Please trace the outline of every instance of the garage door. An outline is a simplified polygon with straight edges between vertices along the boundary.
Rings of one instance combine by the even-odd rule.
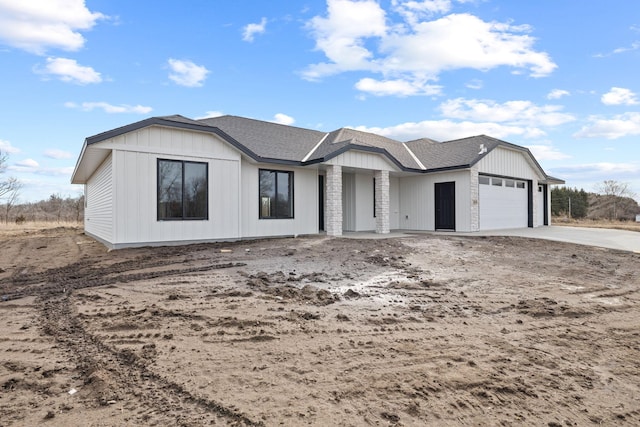
[[[480,229],[484,230],[514,228],[522,228],[528,226],[528,197],[527,182],[522,180],[498,178],[494,177],[479,176],[479,199]]]

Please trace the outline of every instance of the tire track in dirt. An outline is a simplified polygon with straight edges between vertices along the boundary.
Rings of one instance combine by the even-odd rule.
[[[82,259],[63,266],[34,272],[28,262],[34,255],[26,256],[27,251],[40,248],[46,249],[47,238],[43,238],[46,243],[32,249],[29,244],[19,246],[18,259],[26,262],[14,265],[13,274],[0,280],[0,292],[4,301],[32,296],[36,296],[42,331],[67,351],[80,374],[86,388],[92,391],[93,401],[89,404],[107,405],[117,400],[138,401],[141,410],[147,412],[138,421],[147,423],[152,419],[164,425],[192,425],[195,418],[210,423],[223,421],[232,425],[260,426],[264,424],[252,420],[238,411],[211,400],[195,395],[181,385],[166,378],[150,369],[148,360],[127,349],[119,350],[106,344],[100,337],[90,334],[82,325],[74,305],[73,291],[81,289],[115,284],[119,284],[221,269],[243,267],[244,263],[233,262],[169,268],[189,261],[180,259],[168,264],[166,257],[147,255],[105,265],[96,265],[93,259]],[[69,236],[63,236],[65,246],[78,246]],[[169,249],[172,254],[176,251]]]
[[[2,292],[4,301],[21,298],[28,296],[39,296],[86,288],[158,278],[167,276],[209,271],[224,268],[240,267],[247,264],[241,263],[228,263],[162,270],[121,275],[120,274],[128,271],[162,267],[168,266],[166,260],[149,262],[144,264],[137,260],[126,261],[102,268],[95,268],[90,261],[81,261],[59,268],[50,269],[43,272],[28,274],[19,274],[0,280],[0,290],[6,287],[12,290],[8,292]]]
[[[193,419],[199,419],[199,423],[214,423],[222,419],[234,425],[260,426],[264,423],[254,421],[238,411],[211,400],[195,395],[180,385],[151,370],[146,359],[126,349],[118,350],[108,345],[100,338],[87,332],[81,324],[73,305],[73,297],[69,292],[62,295],[46,296],[41,297],[41,313],[42,329],[45,334],[51,336],[71,354],[86,385],[92,387],[96,404],[107,405],[118,400],[136,399],[140,401],[146,409],[154,408],[154,420],[163,424],[191,425]],[[143,419],[146,423],[151,420]]]

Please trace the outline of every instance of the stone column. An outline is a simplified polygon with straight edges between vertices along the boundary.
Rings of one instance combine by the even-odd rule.
[[[384,234],[389,233],[390,229],[389,198],[389,171],[383,170],[385,171],[375,171],[374,175],[375,179],[375,195],[376,203],[375,207],[376,219],[376,233]]]
[[[328,166],[326,172],[326,189],[325,212],[325,229],[328,236],[342,236],[342,222],[343,218],[342,207],[342,166],[333,166]]]

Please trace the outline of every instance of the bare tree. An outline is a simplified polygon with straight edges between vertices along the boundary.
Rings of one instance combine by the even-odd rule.
[[[629,207],[629,203],[636,195],[631,189],[629,184],[612,180],[606,180],[596,186],[596,191],[599,196],[591,197],[591,210],[598,216],[603,216],[613,220],[628,217],[630,213],[628,212],[629,208],[633,211],[633,206]]]
[[[620,182],[613,180],[606,180],[596,186],[596,192],[603,195],[621,197],[628,197],[635,198],[635,193],[631,189],[629,183]]]
[[[4,195],[5,205],[5,223],[8,223],[10,211],[14,207],[18,200],[22,186],[22,184],[15,178],[9,178],[7,187],[9,191]]]
[[[5,180],[0,180],[0,200],[6,200],[5,209],[5,222],[7,222],[9,213],[11,209],[15,204],[17,202],[22,185],[15,177],[10,177]],[[8,157],[7,154],[0,151],[0,175],[5,174],[7,162]]]

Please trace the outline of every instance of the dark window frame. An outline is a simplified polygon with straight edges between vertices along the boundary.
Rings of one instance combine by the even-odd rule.
[[[258,171],[258,211],[260,220],[281,219],[295,219],[295,214],[294,182],[294,171],[281,170],[275,169],[266,169],[260,168]],[[263,197],[261,189],[262,187],[262,172],[270,173],[274,174],[275,201],[277,205],[278,201],[278,193],[277,193],[279,174],[287,174],[288,178],[288,207],[287,212],[291,212],[286,215],[280,215],[277,213],[281,210],[276,206],[269,208],[270,212],[275,213],[275,215],[263,215],[262,197]]]
[[[183,160],[158,158],[156,163],[157,169],[157,178],[156,187],[157,191],[156,196],[156,205],[157,221],[204,221],[209,220],[209,179],[208,162],[202,162]],[[181,205],[182,215],[174,217],[162,217],[160,208],[161,198],[161,168],[160,166],[162,162],[180,163],[181,167]],[[187,216],[187,204],[185,198],[186,193],[185,188],[185,164],[204,165],[205,169],[205,187],[206,191],[204,205],[204,216]]]

